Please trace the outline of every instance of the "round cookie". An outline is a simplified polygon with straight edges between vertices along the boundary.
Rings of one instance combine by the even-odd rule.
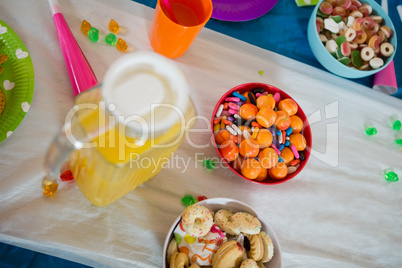
[[[247,259],[245,260],[241,263],[240,268],[259,268],[258,264],[256,263],[257,262],[251,259]]]
[[[189,235],[193,237],[201,237],[206,235],[210,230],[213,224],[213,218],[210,210],[203,206],[198,204],[195,204],[188,207],[183,213],[182,218],[181,224],[185,232]]]
[[[233,235],[237,235],[240,233],[240,229],[238,224],[234,221],[232,221],[233,212],[229,210],[221,209],[215,213],[214,220],[215,223],[220,229],[228,234]]]
[[[250,249],[247,253],[247,255],[249,258],[254,260],[257,261],[261,260],[264,255],[264,246],[261,235],[259,234],[255,234],[257,235],[247,235],[248,240],[249,238],[250,245]]]
[[[251,214],[246,212],[237,212],[231,216],[231,221],[237,223],[240,229],[240,233],[241,232],[245,234],[249,234],[252,235],[260,233],[261,229],[261,223],[258,219],[258,218]]]
[[[271,239],[267,233],[263,231],[261,231],[260,234],[263,242],[264,248],[264,254],[261,260],[264,263],[269,262],[272,258],[274,254],[274,247]]]
[[[239,267],[243,259],[243,249],[239,243],[235,241],[232,240],[227,242],[222,245],[214,255],[213,259],[212,260],[212,267],[217,268],[235,268]]]

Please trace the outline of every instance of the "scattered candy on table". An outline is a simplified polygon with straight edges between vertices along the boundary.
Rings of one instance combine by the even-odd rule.
[[[372,136],[377,134],[377,130],[371,122],[366,122],[365,125],[365,131],[368,136]]]
[[[264,74],[264,71],[260,70],[259,73],[261,76]]]
[[[393,119],[392,125],[392,129],[395,130],[400,130],[401,128],[401,121],[397,119],[395,119],[394,121]]]
[[[96,42],[98,41],[99,37],[99,30],[93,27],[88,31],[88,37],[91,41]]]
[[[117,38],[115,34],[111,33],[109,33],[109,34],[105,36],[105,42],[110,45],[113,46],[115,46],[117,43]]]
[[[207,159],[203,160],[203,166],[209,170],[211,170],[215,168],[216,164],[216,162],[214,160],[210,159]]]
[[[316,25],[319,36],[329,53],[340,62],[350,67],[361,70],[365,70],[378,69],[384,65],[384,61],[394,53],[395,49],[389,40],[394,36],[392,30],[387,26],[383,24],[383,18],[373,12],[372,7],[368,4],[362,3],[357,0],[345,0],[341,1],[327,0],[320,4],[317,12]]]
[[[115,21],[112,18],[111,21],[109,23],[109,29],[112,33],[117,34],[119,32],[120,28],[119,24]]]
[[[218,109],[214,119],[214,133],[215,141],[222,156],[234,169],[248,179],[261,181],[267,178],[282,179],[297,170],[304,158],[303,152],[306,148],[306,139],[301,132],[303,128],[303,122],[297,114],[298,106],[294,100],[289,98],[281,99],[280,93],[270,94],[259,87],[243,93],[233,92],[231,96],[226,97]],[[228,116],[221,116],[229,112]],[[298,162],[292,162],[295,158]]]
[[[197,197],[198,201],[199,202],[203,200],[206,200],[208,198],[206,196],[202,195],[203,196],[199,196]]]
[[[385,180],[389,181],[390,182],[395,182],[399,180],[398,176],[394,171],[390,170],[385,170],[384,172],[384,176]]]
[[[74,178],[72,172],[69,170],[64,171],[60,176],[60,179],[63,181],[70,181],[74,180]]]
[[[51,197],[54,196],[57,191],[58,187],[58,183],[50,183],[52,184],[48,184],[44,186],[43,192],[43,196],[47,196]]]
[[[126,52],[128,47],[126,43],[123,39],[119,38],[118,39],[118,40],[116,44],[116,48],[120,51],[124,53]]]
[[[189,206],[193,205],[193,204],[197,203],[197,199],[191,195],[185,195],[181,200],[184,205]]]
[[[89,31],[92,27],[90,23],[85,20],[83,20],[81,26],[81,30],[84,34],[88,34]]]

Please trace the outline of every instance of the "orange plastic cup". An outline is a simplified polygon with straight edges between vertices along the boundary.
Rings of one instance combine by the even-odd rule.
[[[175,58],[184,54],[190,46],[196,37],[211,17],[212,11],[212,0],[169,0],[170,5],[174,15],[173,20],[169,15],[169,13],[162,0],[158,0],[156,8],[150,35],[150,42],[153,48],[156,52],[169,58]]]

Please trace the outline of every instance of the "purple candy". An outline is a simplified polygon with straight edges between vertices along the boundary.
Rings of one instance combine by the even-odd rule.
[[[232,122],[234,121],[234,118],[231,116],[230,116],[226,119]]]

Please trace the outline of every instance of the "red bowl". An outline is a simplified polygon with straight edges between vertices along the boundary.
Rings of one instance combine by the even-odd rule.
[[[301,107],[297,104],[298,108],[296,115],[300,117],[303,122],[304,122],[302,132],[306,140],[306,148],[303,153],[305,157],[304,161],[301,161],[298,169],[293,173],[288,175],[283,179],[272,179],[268,177],[262,181],[257,181],[249,179],[245,177],[234,169],[231,166],[222,156],[219,150],[215,140],[215,136],[213,130],[214,120],[215,116],[220,104],[224,103],[225,98],[232,96],[232,92],[236,91],[241,94],[247,91],[250,91],[255,88],[261,88],[267,92],[271,94],[279,93],[281,98],[282,99],[289,98],[297,102],[285,92],[271,85],[266,84],[262,83],[245,83],[237,86],[231,89],[224,94],[217,103],[215,107],[212,115],[211,126],[211,130],[213,139],[213,143],[216,150],[222,160],[230,170],[240,177],[251,182],[259,184],[268,185],[279,184],[289,180],[293,178],[302,171],[307,163],[311,153],[312,139],[311,129],[307,118]]]

